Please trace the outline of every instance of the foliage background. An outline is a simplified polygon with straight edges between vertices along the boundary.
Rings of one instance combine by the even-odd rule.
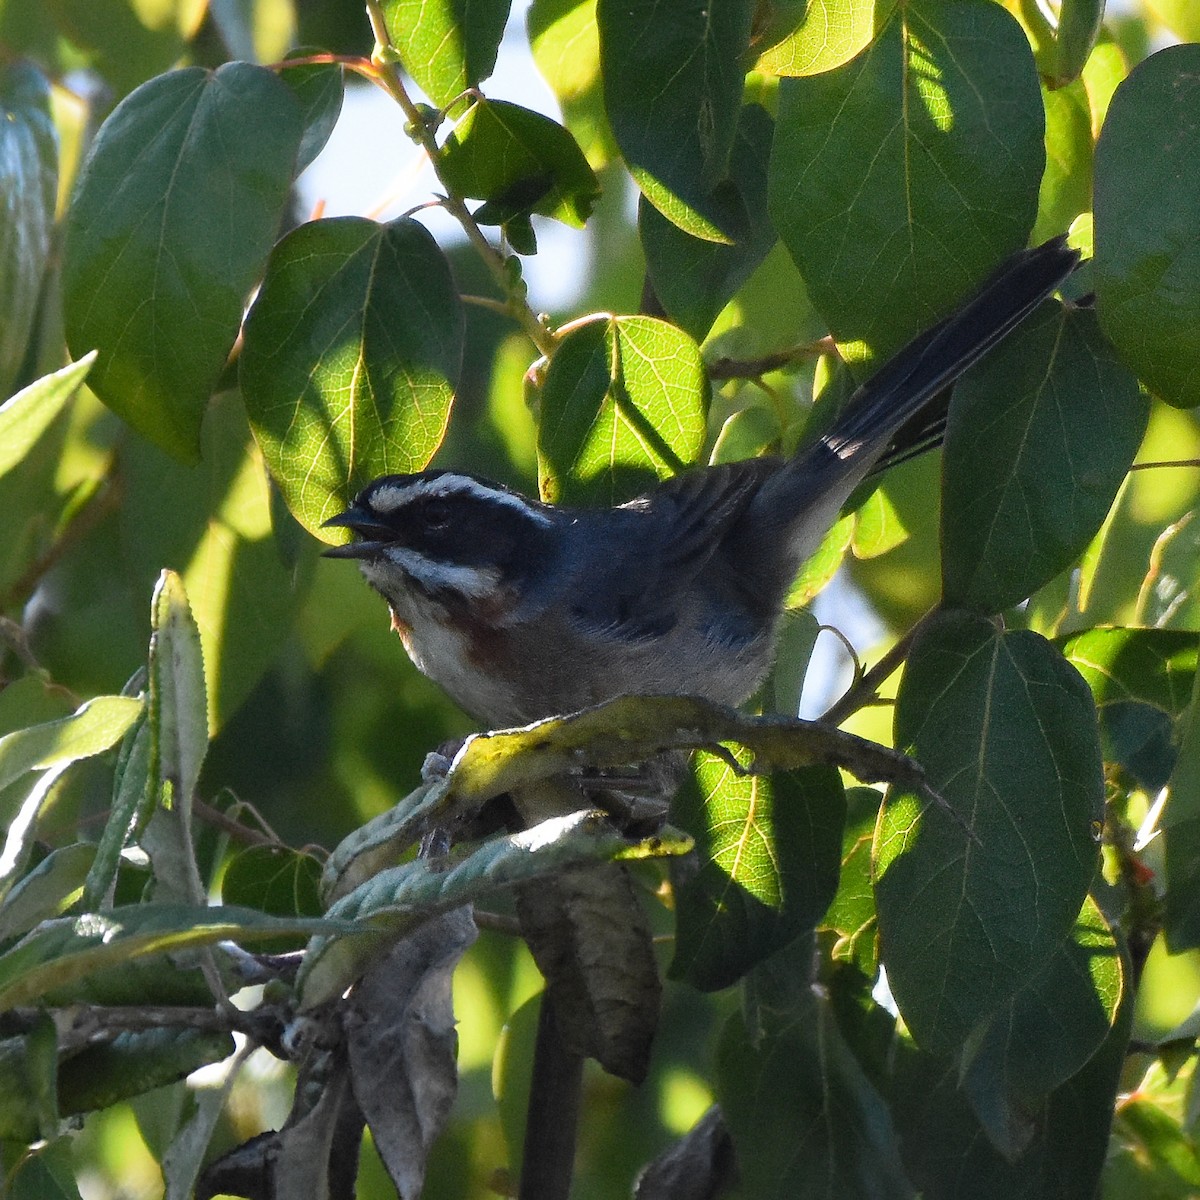
[[[376,599],[345,564],[322,559],[311,530],[336,488],[310,502],[288,485],[262,399],[251,404],[255,442],[221,342],[177,321],[165,324],[157,405],[102,361],[92,379],[108,408],[85,386],[44,404],[45,424],[4,429],[15,451],[0,478],[0,607],[6,622],[0,733],[69,715],[83,699],[120,693],[147,654],[154,583],[164,566],[180,573],[204,643],[211,739],[195,789],[210,805],[273,838],[247,855],[238,832],[199,822],[199,860],[226,902],[283,912],[312,911],[311,875],[279,847],[330,847],[410,789],[430,748],[472,727],[400,654]],[[1177,795],[1195,795],[1190,683],[1195,663],[1195,469],[1131,472],[1100,535],[1067,549],[1018,615],[1023,590],[993,605],[1030,630],[1057,637],[1102,624],[1177,630],[1179,642],[1144,642],[1154,666],[1115,675],[1131,694],[1110,694],[1088,677],[1102,709],[1110,804],[1102,907],[1130,943],[1141,972],[1120,1101],[1103,1184],[1105,1196],[1188,1196],[1200,1188],[1193,1081],[1199,980],[1188,841],[1179,840],[1174,876],[1147,812],[1174,768]],[[594,54],[595,6],[537,0],[526,17],[535,61],[559,97],[566,126],[599,176],[599,199],[584,226],[591,176],[559,143],[548,153],[557,189],[524,204],[488,189],[460,158],[461,194],[511,208],[504,232],[515,247],[557,217],[588,262],[585,289],[550,326],[587,312],[638,313],[647,272],[672,320],[699,339],[717,387],[690,456],[737,457],[775,441],[794,445],[813,390],[833,396],[846,379],[826,358],[798,353],[762,372],[763,386],[720,369],[835,334],[851,364],[892,351],[925,321],[901,270],[895,295],[850,296],[792,264],[828,235],[815,226],[782,245],[755,223],[736,240],[754,252],[727,261],[703,256],[651,205],[633,211],[628,169],[649,195],[661,152],[632,60],[602,88]],[[28,118],[29,141],[1,143],[9,237],[3,248],[2,390],[13,394],[96,345],[110,345],[141,295],[112,288],[104,246],[108,213],[119,231],[154,226],[156,195],[121,191],[121,172],[77,186],[82,158],[117,101],[179,63],[276,62],[296,46],[369,56],[372,31],[358,2],[0,3],[5,102]],[[1103,5],[1064,4],[1057,36],[1037,7],[1012,1],[1041,72],[1048,164],[1038,189],[1025,176],[1037,163],[999,164],[981,149],[975,186],[996,199],[996,218],[960,256],[1065,231],[1090,244],[1093,164],[1124,153],[1095,212],[1146,237],[1197,225],[1195,175],[1172,190],[1153,172],[1159,134],[1132,111],[1122,144],[1095,142],[1115,87],[1164,40],[1200,40],[1190,5],[1156,0],[1097,25]],[[454,276],[443,313],[463,323],[464,356],[446,436],[403,439],[413,463],[464,466],[523,488],[607,500],[617,476],[560,464],[540,444],[523,377],[537,353],[519,321],[451,294],[498,294],[477,253],[443,242]],[[755,1062],[731,1021],[745,997],[671,983],[649,1081],[640,1090],[589,1070],[577,1187],[580,1200],[626,1194],[636,1170],[700,1118],[725,1078]],[[540,978],[519,941],[485,930],[455,975],[462,1086],[451,1126],[432,1151],[427,1196],[480,1196],[517,1154],[520,1092]],[[895,640],[948,592],[970,601],[977,580],[939,571],[938,455],[899,467],[853,523],[841,524],[802,589],[813,594],[842,566],[837,589],[858,588]],[[132,1195],[156,1195],[161,1157],[195,1098],[182,1083],[100,1110],[30,1164],[6,1142],[13,1194]],[[1142,338],[1156,352],[1130,363],[1155,395],[1139,460],[1195,460],[1195,324],[1164,351],[1165,316],[1151,313],[1121,347]],[[826,2],[832,36],[775,46],[745,86],[779,116],[774,70],[820,82],[888,24],[893,6]],[[114,796],[112,754],[83,758],[53,782],[29,848],[33,864],[103,828]],[[213,1143],[223,1149],[283,1120],[290,1103],[289,1075],[262,1055],[237,1078]],[[875,965],[826,946],[856,918],[834,912],[820,937],[828,984],[868,1076],[881,1068],[890,1027],[857,987],[833,988],[836,971]],[[795,197],[766,176],[762,129],[743,126],[731,151],[746,208],[789,228]],[[289,199],[269,179],[221,213],[186,201],[163,223],[244,218],[265,256]],[[852,792],[842,902],[852,908],[856,837],[870,837],[878,795]],[[941,1129],[962,1119],[925,1063],[892,1048],[904,1086],[946,1102]],[[684,200],[675,220],[705,233],[725,218],[681,176],[665,188]],[[335,106],[310,94],[305,117],[273,128],[298,153]],[[281,371],[250,339],[240,370],[268,400]],[[813,168],[829,184],[832,221],[858,183],[832,154]],[[203,296],[238,313],[258,274],[226,275]],[[847,727],[890,743],[891,711],[864,707]],[[796,138],[854,139],[858,127],[795,122]],[[390,1195],[382,1167],[367,1149],[360,1195]],[[1063,502],[1086,490],[1086,469],[1065,476],[1048,467]],[[1114,253],[1107,263],[1114,313],[1131,271]],[[912,305],[912,328],[876,328],[874,314]],[[361,152],[407,165],[414,149],[376,141]],[[983,444],[958,495],[971,500],[987,471]],[[431,102],[446,105],[462,85],[421,77]],[[806,101],[828,115],[845,100],[833,82]],[[1197,312],[1195,272],[1174,297],[1185,316]],[[768,1162],[761,1194],[786,1185],[787,1165]],[[772,1052],[783,1063],[804,1057],[782,1030]],[[30,788],[24,776],[0,797],[14,814]],[[927,285],[951,296],[960,282],[950,270]],[[870,1126],[862,1092],[844,1102]],[[951,7],[908,5],[936,22]],[[786,28],[795,8],[763,8]],[[763,1008],[773,1003],[770,977],[757,983]],[[402,60],[426,59],[395,34]],[[133,874],[118,883],[132,901],[141,882]],[[832,1018],[824,1006],[804,1018],[815,1028]],[[653,909],[657,932],[671,932],[669,914]],[[816,634],[797,617],[800,647]],[[282,899],[260,885],[271,870]],[[1093,443],[1087,465],[1107,467]]]

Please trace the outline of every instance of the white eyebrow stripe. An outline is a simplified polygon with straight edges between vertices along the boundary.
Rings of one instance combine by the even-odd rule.
[[[370,495],[370,504],[380,513],[392,513],[411,500],[428,497],[441,498],[464,495],[509,506],[522,512],[537,524],[547,526],[552,523],[550,518],[532,503],[519,496],[500,489],[487,486],[470,477],[456,474],[448,474],[434,478],[420,479],[402,486],[389,484],[382,486]]]

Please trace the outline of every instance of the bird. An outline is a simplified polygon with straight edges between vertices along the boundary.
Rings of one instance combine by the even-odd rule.
[[[918,445],[938,441],[948,388],[1067,280],[1080,259],[1063,237],[1012,255],[962,306],[909,342],[854,392],[827,429],[789,458],[768,456],[686,470],[619,506],[592,508],[553,505],[467,472],[444,469],[381,476],[361,489],[347,508],[323,524],[351,531],[354,540],[325,549],[329,557],[356,560],[366,581],[387,601],[394,626],[411,660],[470,716],[490,728],[518,727],[627,695],[687,695],[736,706],[751,697],[771,668],[789,586],[852,494],[869,475],[911,452],[914,431]]]

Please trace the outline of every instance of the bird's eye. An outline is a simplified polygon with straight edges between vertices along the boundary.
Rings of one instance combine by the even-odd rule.
[[[422,512],[424,527],[431,532],[440,532],[445,530],[449,527],[451,520],[451,506],[444,500],[435,499],[427,502],[424,506]]]

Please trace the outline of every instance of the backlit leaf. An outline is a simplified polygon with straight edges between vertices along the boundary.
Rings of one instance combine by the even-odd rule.
[[[96,358],[93,352],[80,360],[35,381],[0,405],[0,475],[17,465],[78,390]]]
[[[425,228],[407,217],[384,225],[355,216],[310,222],[293,231],[274,249],[261,292],[247,319],[240,380],[255,436],[294,516],[313,533],[363,485],[382,474],[424,468],[440,442],[447,423],[462,353],[463,319],[461,305],[444,256]]]
[[[121,696],[103,696],[86,702],[71,716],[19,730],[0,738],[0,787],[5,787],[28,771],[50,768],[101,753],[116,744],[141,713],[144,704],[138,699]]]
[[[736,775],[725,760],[704,752],[695,758],[694,773],[672,806],[672,819],[694,837],[697,862],[678,863],[674,872],[677,925],[675,956],[669,973],[705,990],[727,987],[758,962],[814,926],[824,914],[836,890],[841,856],[845,804],[838,775],[825,767],[761,776]]]
[[[792,0],[777,1],[769,9],[774,19],[761,34],[756,31],[755,43],[764,47],[755,65],[757,70],[781,76],[801,76],[817,74],[843,65],[867,47],[890,9],[895,6],[895,0],[813,0],[800,4]],[[779,31],[786,35],[779,39]]]
[[[536,212],[582,228],[599,193],[599,182],[573,137],[560,124],[541,114],[514,104],[479,99],[443,143],[440,166],[445,183],[458,195],[487,201],[487,224],[503,223],[516,214]],[[485,220],[485,216],[476,211],[476,220]]]
[[[381,4],[389,34],[405,68],[435,104],[444,106],[467,89],[475,86],[491,74],[510,8],[510,0],[384,0]]]
[[[704,442],[709,390],[698,347],[684,332],[667,323],[650,317],[634,316],[591,321],[568,335],[553,355],[542,391],[538,447],[542,496],[555,502],[613,503],[625,500],[649,484],[697,461]]]
[[[1009,254],[1024,245],[1033,222],[1039,182],[1044,165],[1043,122],[1037,73],[1026,37],[1011,16],[991,0],[913,0],[899,6],[865,52],[835,71],[783,82],[770,173],[770,208],[776,227],[804,276],[812,301],[839,342],[856,344],[856,356],[890,354],[940,317]]]
[[[723,307],[762,262],[777,239],[768,217],[766,167],[773,130],[771,119],[758,104],[743,107],[731,159],[730,177],[739,202],[739,221],[730,230],[729,244],[695,238],[670,221],[643,198],[639,205],[638,225],[650,281],[667,314],[695,339],[702,340]]]

